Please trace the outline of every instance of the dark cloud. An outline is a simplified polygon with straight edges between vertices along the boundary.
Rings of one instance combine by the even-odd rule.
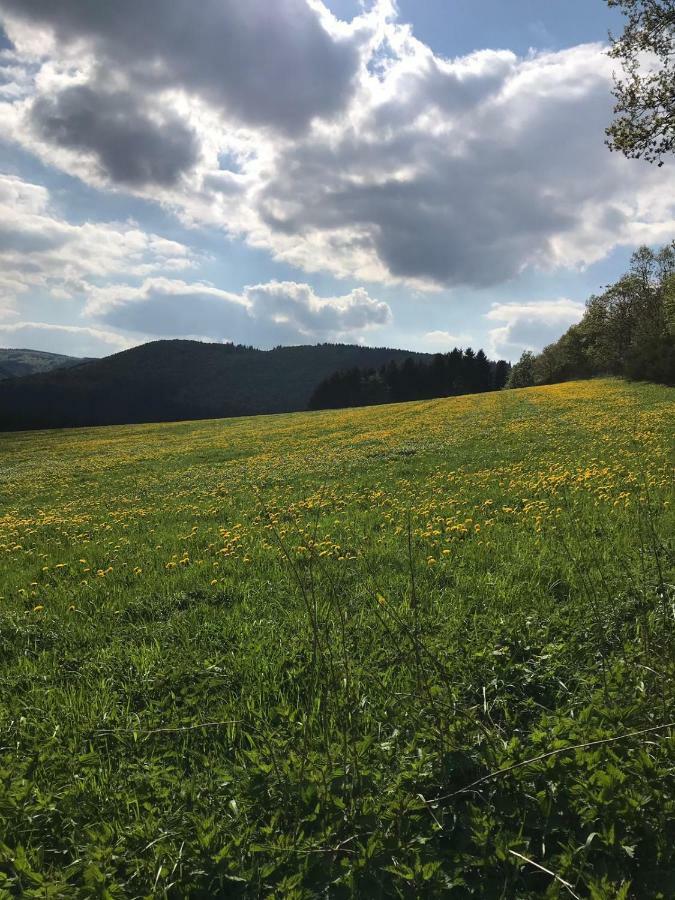
[[[314,133],[278,153],[274,170],[256,196],[258,212],[269,229],[269,243],[290,261],[325,267],[344,275],[349,273],[349,243],[377,263],[378,271],[397,278],[448,285],[492,286],[517,276],[525,267],[571,264],[601,256],[629,230],[631,217],[625,212],[654,177],[607,154],[602,127],[611,113],[610,74],[598,66],[605,63],[600,47],[588,46],[523,61],[508,53],[481,53],[451,65],[426,58],[386,86],[382,103],[375,94],[359,126],[349,125],[339,135]],[[314,253],[302,250],[309,239]]]
[[[138,98],[127,92],[113,92],[83,84],[69,87],[54,96],[42,96],[34,101],[31,111],[31,121],[40,137],[61,147],[93,153],[106,176],[115,182],[135,187],[155,184],[165,186],[174,185],[181,175],[194,166],[198,158],[198,144],[195,134],[175,116],[164,116],[163,121],[156,121],[140,106]]]
[[[0,25],[0,51],[5,50],[9,50],[13,49],[13,44],[9,39],[1,23]]]
[[[387,129],[408,127],[420,113],[428,112],[431,107],[436,107],[437,114],[457,116],[474,110],[486,97],[499,91],[519,63],[516,55],[508,51],[485,50],[450,65],[429,54],[422,64],[399,77],[395,94],[377,108],[374,119],[377,126]]]
[[[346,103],[359,63],[359,48],[355,39],[336,39],[325,30],[317,12],[303,0],[171,0],[116,0],[112,3],[82,0],[1,0],[0,9],[25,20],[50,27],[63,45],[75,45],[79,40],[92,50],[98,63],[128,76],[138,88],[163,89],[174,86],[194,92],[248,124],[270,126],[291,133],[301,131],[313,117],[331,114]]]
[[[407,141],[396,139],[397,160],[392,168],[411,167],[411,176],[373,179],[353,177],[354,167],[341,159],[341,147],[316,146],[305,152],[289,149],[279,162],[276,176],[261,194],[260,213],[272,230],[291,235],[353,227],[360,229],[369,248],[392,276],[451,284],[492,285],[516,275],[525,264],[546,248],[550,236],[572,227],[576,219],[566,202],[551,204],[545,185],[526,178],[532,163],[525,157],[509,159],[507,153],[477,141],[465,155],[447,155],[436,140],[424,134],[412,134]],[[382,173],[388,166],[386,146],[378,149]],[[364,146],[363,169],[367,171],[370,146]],[[354,148],[346,147],[346,154],[351,157]],[[290,210],[285,216],[278,210]]]
[[[56,229],[42,228],[33,221],[27,223],[15,220],[11,222],[0,222],[0,258],[9,253],[16,253],[24,255],[45,253],[50,251],[54,251],[66,244],[67,236],[61,231]],[[28,264],[31,260],[27,259],[24,264]]]

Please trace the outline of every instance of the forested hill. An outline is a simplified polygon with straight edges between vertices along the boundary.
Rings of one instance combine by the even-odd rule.
[[[435,398],[501,390],[509,378],[511,366],[506,360],[490,361],[482,349],[477,352],[470,348],[463,350],[456,348],[445,354],[436,354],[430,359],[414,359],[408,356],[403,363],[392,360],[378,370],[371,368],[353,368],[330,375],[317,386],[309,401],[309,409],[339,408]]]
[[[403,350],[329,344],[313,346],[281,347],[266,351],[235,345],[176,340],[153,342],[69,369],[3,381],[0,385],[0,430],[168,421],[280,412],[306,409],[315,387],[332,372],[354,368],[379,368],[393,361],[401,363],[409,357],[422,361],[429,356]]]
[[[0,380],[14,377],[18,377],[50,371],[54,369],[68,367],[82,363],[83,359],[64,355],[27,349],[0,349]]]

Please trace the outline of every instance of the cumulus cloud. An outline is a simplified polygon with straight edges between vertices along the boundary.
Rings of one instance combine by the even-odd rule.
[[[528,270],[582,267],[601,259],[616,246],[663,242],[675,235],[675,165],[656,169],[608,153],[603,128],[611,116],[611,65],[599,43],[519,57],[510,51],[485,50],[452,60],[441,58],[397,20],[392,0],[376,0],[370,10],[345,23],[333,17],[320,0],[0,0],[11,48],[0,50],[0,126],[6,135],[50,163],[90,183],[114,186],[162,203],[190,225],[212,225],[307,271],[323,271],[364,283],[393,282],[424,288],[498,285]],[[90,244],[62,222],[48,226],[21,213],[21,223],[0,226],[0,252],[13,263],[2,270],[0,284],[44,282],[51,290],[70,291],[71,275],[57,284],[57,263],[71,273],[73,285],[93,276],[82,270],[91,255],[100,273],[102,258],[120,248],[119,258],[109,260],[110,281],[120,281],[121,259],[131,260],[128,278],[148,279],[140,288],[111,288],[118,300],[104,308],[108,320],[145,333],[153,315],[160,330],[266,343],[354,333],[384,322],[390,313],[365,294],[317,298],[306,285],[247,287],[240,295],[195,282],[158,285],[156,275],[166,269],[147,260],[153,254],[141,238],[136,258],[130,226],[112,228],[109,241],[93,226]],[[571,322],[568,314],[546,331],[548,318],[531,304],[517,315],[503,305],[492,309],[494,351],[512,357],[529,341],[538,346]],[[30,277],[17,261],[28,247],[39,274]]]
[[[307,337],[335,337],[387,324],[391,318],[391,310],[385,302],[371,298],[365,289],[359,288],[344,296],[324,298],[318,297],[309,285],[290,282],[273,282],[246,287],[243,296],[249,304],[251,315],[257,318],[268,318],[276,323],[288,325]]]
[[[196,135],[174,114],[164,114],[162,119],[155,118],[143,109],[137,96],[128,91],[112,91],[78,83],[66,88],[54,95],[39,97],[30,109],[31,122],[42,139],[71,150],[79,150],[93,155],[104,175],[112,181],[134,187],[154,184],[166,186],[174,185],[182,174],[194,166],[199,156]]]
[[[462,333],[454,334],[444,330],[434,330],[424,334],[422,338],[422,342],[427,350],[434,352],[445,353],[450,351],[456,347],[467,347],[472,343],[473,339],[470,334]]]
[[[76,356],[89,356],[96,357],[110,354],[127,348],[136,343],[118,334],[97,328],[22,321],[9,324],[0,324],[0,347],[19,349],[28,348]]]
[[[273,170],[255,197],[261,224],[255,239],[288,261],[310,268],[325,268],[342,275],[355,271],[363,278],[396,279],[419,284],[489,286],[514,278],[527,267],[583,266],[600,259],[616,244],[656,240],[673,233],[674,168],[658,173],[606,152],[603,127],[611,113],[611,71],[599,44],[519,60],[513,53],[482,52],[448,64],[435,58],[428,49],[410,41],[400,44],[381,81],[366,81],[343,129],[315,129],[307,138],[280,151]]]
[[[91,291],[85,314],[110,326],[128,331],[164,337],[187,335],[216,340],[252,341],[269,345],[281,342],[308,342],[358,336],[362,332],[385,324],[390,320],[391,312],[387,304],[370,297],[364,289],[357,289],[344,296],[319,298],[309,285],[277,281],[245,287],[240,294],[222,290],[206,283],[163,278],[149,278],[139,287],[113,285]]]
[[[306,284],[276,281],[248,286],[240,293],[229,292],[204,282],[190,282],[167,276],[194,264],[188,247],[143,231],[127,223],[88,223],[73,225],[52,210],[48,189],[13,176],[0,175],[0,318],[11,323],[3,326],[2,334],[26,342],[34,337],[36,343],[75,347],[94,340],[100,356],[101,341],[117,347],[128,345],[128,339],[116,331],[80,326],[51,326],[19,320],[18,297],[35,290],[59,304],[78,298],[85,299],[84,316],[109,328],[142,336],[181,336],[269,344],[360,337],[364,331],[389,323],[392,314],[388,305],[358,288],[342,296],[320,297]]]
[[[564,298],[558,300],[494,304],[485,317],[490,322],[503,323],[489,331],[491,353],[513,360],[517,359],[524,350],[540,351],[544,346],[560,337],[563,332],[582,318],[585,308],[584,304]]]
[[[44,186],[31,183],[14,176],[0,174],[0,301],[7,305],[16,297],[32,289],[51,293],[54,298],[67,299],[87,291],[96,280],[114,277],[144,277],[158,270],[173,270],[187,268],[192,262],[188,247],[143,231],[130,223],[88,223],[73,225],[61,217],[52,209],[49,192]]]
[[[315,116],[328,116],[345,104],[360,62],[358,34],[328,32],[329,18],[314,4],[299,0],[248,0],[244,3],[209,0],[170,2],[163,0],[117,0],[113,3],[76,0],[2,0],[8,34],[17,44],[28,43],[33,53],[43,51],[80,56],[83,51],[94,58],[101,70],[123,73],[138,90],[162,91],[170,87],[196,94],[244,123],[294,133],[303,130]],[[26,23],[34,31],[27,37]]]
[[[377,281],[401,281],[420,286],[493,285],[515,277],[527,267],[583,266],[601,258],[616,245],[663,240],[673,233],[674,166],[657,172],[606,152],[603,129],[611,114],[611,64],[598,43],[520,58],[511,52],[484,50],[450,62],[436,55],[395,20],[392,5],[384,0],[349,23],[335,21],[317,0],[254,0],[248,3],[202,2],[93,4],[82,0],[0,0],[17,48],[42,46],[48,60],[35,78],[35,96],[12,106],[11,131],[30,144],[25,118],[50,146],[94,155],[111,181],[140,190],[149,185],[171,188],[163,197],[188,219],[218,225],[298,267]],[[44,32],[42,43],[22,26],[27,20]],[[113,70],[116,86],[104,85],[103,65]],[[64,157],[64,163],[72,173],[76,163]],[[180,175],[190,175],[177,190]]]

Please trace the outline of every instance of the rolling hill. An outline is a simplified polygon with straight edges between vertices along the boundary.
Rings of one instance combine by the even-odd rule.
[[[609,900],[674,897],[673,746],[675,663],[672,459],[675,390],[659,385],[595,380],[410,403],[238,419],[3,434],[0,445],[0,896],[8,898],[369,898]],[[575,892],[564,892],[549,872],[556,872]]]
[[[378,367],[393,360],[400,362],[409,357],[424,358],[429,356],[403,350],[343,345],[280,347],[268,351],[228,344],[210,344],[193,341],[174,340],[153,342],[77,366],[5,381],[0,388],[0,430],[171,421],[305,410],[313,390],[322,379],[336,371],[353,367]]]
[[[0,380],[44,373],[57,369],[75,366],[86,360],[80,358],[47,352],[27,349],[0,349]]]

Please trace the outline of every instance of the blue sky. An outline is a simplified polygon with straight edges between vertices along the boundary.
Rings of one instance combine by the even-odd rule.
[[[458,56],[486,48],[507,49],[523,54],[533,47],[539,49],[560,49],[591,41],[606,41],[609,30],[620,34],[623,18],[618,10],[609,8],[603,0],[481,0],[399,0],[398,5],[400,20],[411,24],[417,37],[439,54],[450,57]],[[331,0],[328,5],[338,16],[351,17],[359,12],[359,3],[354,0]]]
[[[362,4],[349,0],[205,1],[198,6],[179,0],[168,9],[158,0],[102,6],[81,0],[0,0],[0,223],[0,346],[25,346],[80,355],[104,355],[146,340],[168,337],[239,341],[264,346],[334,340],[435,351],[470,345],[512,359],[553,339],[581,316],[585,299],[623,272],[636,245],[662,243],[675,237],[673,164],[659,169],[609,153],[603,132],[610,119],[612,65],[604,53],[608,30],[621,31],[621,15],[600,0],[378,0]]]

